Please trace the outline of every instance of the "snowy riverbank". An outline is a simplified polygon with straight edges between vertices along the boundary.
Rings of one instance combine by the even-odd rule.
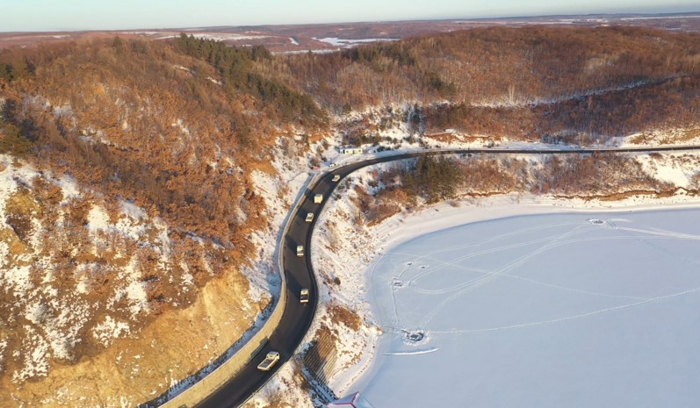
[[[420,266],[415,260],[403,259],[399,261],[393,258],[397,256],[391,249],[398,250],[410,258],[420,259],[421,248],[428,252],[429,244],[425,244],[426,234],[433,232],[460,225],[469,224],[473,227],[476,222],[499,219],[498,223],[508,223],[504,218],[524,215],[604,212],[603,218],[614,212],[614,218],[626,217],[621,213],[638,214],[641,210],[698,208],[698,200],[680,197],[658,200],[633,199],[617,202],[602,203],[565,200],[557,200],[549,198],[526,197],[518,200],[512,196],[463,202],[458,205],[445,203],[405,216],[397,216],[384,222],[373,231],[372,243],[382,256],[374,260],[368,269],[366,286],[362,286],[349,290],[364,294],[372,304],[374,311],[372,321],[385,333],[380,351],[370,345],[372,357],[363,359],[365,367],[356,367],[335,378],[333,383],[334,389],[346,392],[366,389],[371,402],[373,395],[377,399],[384,393],[389,392],[392,396],[391,402],[396,404],[395,392],[385,390],[395,390],[412,382],[399,380],[401,372],[411,372],[424,381],[412,385],[413,389],[423,383],[436,387],[443,383],[442,381],[432,382],[418,374],[424,372],[434,373],[439,368],[449,367],[449,361],[444,360],[446,353],[451,353],[448,345],[444,350],[432,343],[443,337],[463,333],[496,330],[485,322],[480,327],[460,328],[451,327],[437,331],[427,323],[416,322],[410,327],[401,324],[400,316],[403,312],[412,317],[424,315],[440,316],[438,312],[433,313],[425,311],[431,295],[442,294],[438,297],[453,296],[452,288],[471,288],[472,282],[481,282],[484,274],[488,277],[490,268],[499,270],[497,258],[486,259],[481,271],[469,271],[473,276],[466,278],[460,274],[450,276],[450,267],[460,269],[459,265],[445,261],[441,256],[432,256]],[[402,273],[410,274],[409,270],[419,268],[429,269],[437,265],[443,270],[437,282],[430,282],[440,288],[422,289],[405,299],[403,305],[421,305],[418,309],[410,311],[401,309],[395,302],[387,309],[387,305],[380,304],[387,299],[393,299],[396,303],[398,293],[416,291],[416,282],[399,277]],[[592,217],[571,215],[580,225],[576,226],[586,231],[607,231],[613,223],[604,221],[600,225],[590,221]],[[496,247],[491,249],[506,261],[521,259],[518,254],[501,253]],[[459,254],[471,249],[463,248],[454,239],[441,245],[442,248],[451,243]],[[515,327],[528,325],[533,321],[540,322],[532,316],[509,325]],[[387,267],[388,258],[394,266],[401,264],[401,271],[395,269],[385,274],[378,270]],[[675,238],[684,241],[690,240],[691,247],[698,235],[686,234]],[[640,237],[633,237],[634,240],[644,242],[648,234],[652,234],[651,240],[657,238],[653,233],[642,232]],[[481,239],[489,241],[490,227],[483,227]],[[606,305],[600,306],[592,306],[593,310],[616,308],[622,305]],[[398,356],[412,360],[404,364],[391,362]],[[549,242],[550,236],[546,233],[534,241]],[[414,242],[423,243],[405,253],[404,247],[409,246]],[[596,257],[596,261],[603,264],[611,262],[604,256]],[[489,363],[481,360],[474,372],[470,372],[468,376],[476,375],[482,364]],[[647,299],[654,299],[646,295],[638,297],[638,301],[645,305]],[[624,252],[625,247],[621,247],[618,251],[609,249],[608,255]],[[480,246],[484,243],[477,239],[466,246]],[[585,308],[580,313],[573,311],[569,315],[586,314],[591,311]],[[460,376],[448,370],[441,370],[447,373],[447,377]],[[408,334],[419,335],[415,342],[410,339]],[[388,309],[393,309],[394,316],[388,318]],[[629,240],[613,240],[611,242],[629,243]],[[449,309],[454,315],[456,311],[446,307],[442,313],[447,313]],[[559,316],[545,321],[556,320],[568,316]],[[414,271],[417,275],[426,274],[426,271]],[[464,308],[459,308],[458,316],[464,313]],[[447,232],[443,231],[430,236],[439,236]],[[560,231],[554,237],[570,232]],[[409,398],[401,406],[415,399]],[[549,304],[544,304],[542,310],[546,310]],[[515,243],[523,241],[515,237]],[[641,248],[637,248],[637,252],[645,252]],[[350,264],[353,259],[344,259]],[[368,384],[379,384],[367,388]],[[374,364],[373,370],[366,369]],[[447,379],[438,374],[437,378]],[[544,282],[539,282],[545,285],[553,286]],[[377,282],[377,276],[383,276]],[[518,276],[526,280],[531,278]],[[367,344],[376,344],[374,340]],[[600,242],[607,242],[604,237]],[[510,307],[517,309],[517,304]],[[615,228],[618,234],[621,229]],[[497,238],[493,242],[501,242]],[[422,362],[415,364],[413,360]],[[649,284],[653,287],[653,280]]]

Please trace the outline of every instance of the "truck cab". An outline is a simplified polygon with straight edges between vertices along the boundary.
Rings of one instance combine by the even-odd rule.
[[[267,353],[266,357],[257,367],[259,370],[264,371],[268,371],[277,363],[280,358],[280,356],[278,352],[274,351],[271,351]]]

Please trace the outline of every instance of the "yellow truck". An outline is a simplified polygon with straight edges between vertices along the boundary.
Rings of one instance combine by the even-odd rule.
[[[300,290],[300,297],[299,299],[302,304],[310,302],[309,301],[310,296],[309,293],[309,289],[305,288]]]

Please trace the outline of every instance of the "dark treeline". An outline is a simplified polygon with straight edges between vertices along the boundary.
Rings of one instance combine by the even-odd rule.
[[[34,66],[21,56],[19,56],[7,62],[0,62],[0,79],[9,82],[15,80],[29,77],[34,72]]]
[[[19,121],[17,114],[17,104],[12,100],[6,100],[0,110],[0,133],[2,133],[2,138],[0,138],[0,153],[4,153],[19,157],[26,158],[29,154],[33,144],[36,138],[33,134],[35,130],[31,120]]]
[[[265,77],[256,72],[254,63],[263,60],[271,60],[272,56],[265,47],[258,45],[251,47],[240,47],[230,46],[218,41],[207,39],[199,39],[182,33],[176,42],[181,50],[194,57],[204,59],[218,70],[223,79],[224,85],[234,91],[248,93],[258,96],[262,100],[273,105],[276,111],[284,121],[291,121],[295,119],[303,119],[308,124],[314,123],[323,124],[326,120],[325,114],[316,104],[310,95],[292,90],[287,86],[273,79]]]
[[[422,156],[401,173],[403,180],[403,190],[411,197],[419,196],[431,203],[447,199],[453,198],[457,188],[463,181],[463,177],[455,160],[442,156],[437,157],[429,156]]]

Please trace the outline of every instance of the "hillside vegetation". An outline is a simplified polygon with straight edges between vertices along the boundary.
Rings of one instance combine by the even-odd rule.
[[[94,398],[115,402],[122,398],[133,403],[146,401],[202,367],[241,337],[271,300],[267,295],[257,298],[240,270],[258,255],[250,235],[268,227],[264,204],[249,176],[252,169],[273,173],[269,148],[287,124],[273,117],[276,110],[249,92],[225,88],[216,69],[200,59],[188,56],[174,44],[117,41],[73,44],[6,52],[0,57],[9,75],[0,80],[1,152],[11,155],[3,161],[4,176],[14,180],[12,157],[23,161],[15,165],[36,173],[18,180],[20,196],[9,189],[2,202],[30,203],[38,209],[21,208],[4,214],[2,247],[11,248],[15,257],[2,264],[0,346],[1,390],[33,401],[54,400],[56,387],[49,389],[33,382],[43,378],[67,386],[86,374],[95,381]],[[180,335],[163,345],[160,324],[150,328],[153,321],[172,318],[171,310],[184,310],[191,331],[199,336]],[[120,208],[137,207],[143,216],[133,221],[138,234],[112,226],[131,219]],[[73,180],[80,196],[68,201],[59,187],[63,180]],[[122,359],[114,365],[115,352],[128,347],[139,360]],[[66,391],[64,403],[73,407],[81,393]],[[177,351],[178,366],[173,368],[171,351],[157,352],[153,345]],[[12,284],[20,278],[32,284],[17,290]],[[107,221],[96,227],[92,213]],[[1,394],[0,399],[8,402],[10,394]],[[191,348],[211,351],[191,353]]]
[[[700,38],[697,34],[673,34],[657,30],[625,27],[578,28],[527,27],[523,28],[484,28],[361,47],[330,55],[289,56],[289,70],[304,88],[337,113],[363,109],[367,106],[416,102],[416,112],[412,119],[430,133],[453,127],[467,134],[517,137],[531,140],[554,136],[565,140],[572,135],[586,133],[586,142],[658,128],[695,125],[699,100]]]
[[[359,47],[331,54],[272,55],[264,47],[233,47],[184,35],[167,41],[114,40],[58,43],[0,51],[0,174],[9,186],[1,191],[0,249],[5,256],[0,275],[0,400],[9,400],[9,389],[35,406],[59,387],[42,387],[42,380],[64,385],[88,375],[95,379],[93,405],[115,405],[119,395],[133,403],[151,399],[219,355],[250,327],[271,299],[259,289],[267,283],[265,271],[241,274],[263,252],[254,244],[256,233],[276,234],[280,226],[271,224],[271,212],[253,175],[257,171],[278,178],[274,164],[292,155],[316,162],[311,144],[317,141],[327,150],[331,139],[376,142],[378,130],[408,128],[407,139],[453,130],[472,137],[587,144],[665,129],[682,129],[689,139],[697,135],[700,98],[700,36],[637,28],[576,28],[529,27],[479,29]],[[602,194],[613,194],[617,184],[598,182],[612,168],[629,191],[648,185],[661,192],[666,186],[649,180],[634,163],[605,156],[548,162],[536,168],[519,161],[425,159],[388,175],[377,198],[359,191],[361,212],[374,223],[418,200],[431,202],[465,194],[463,190],[576,194],[587,186]],[[179,318],[191,328],[182,342],[159,346],[176,352],[144,354],[143,360],[106,371],[126,343],[134,355],[151,346]],[[212,333],[212,348],[196,339],[195,333],[225,329],[227,334]],[[297,195],[278,185],[269,193],[281,200]],[[71,320],[60,312],[73,303],[84,311]],[[74,407],[78,402],[65,394],[60,404]],[[169,363],[187,356],[175,373]],[[100,381],[119,383],[117,388],[99,387]],[[288,168],[301,175],[308,168]],[[389,113],[377,120],[376,111]],[[233,293],[238,301],[226,303]]]

